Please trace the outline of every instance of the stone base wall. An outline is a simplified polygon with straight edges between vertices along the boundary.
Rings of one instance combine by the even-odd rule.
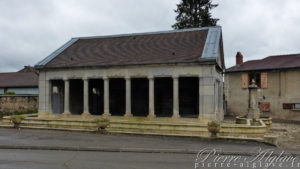
[[[0,96],[0,116],[10,115],[15,114],[36,113],[38,109],[38,96],[36,95],[13,95],[11,96]]]

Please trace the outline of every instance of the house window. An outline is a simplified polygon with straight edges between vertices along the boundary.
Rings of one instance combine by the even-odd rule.
[[[248,85],[249,83],[251,86],[252,83],[253,78],[255,81],[255,83],[260,89],[261,85],[261,74],[256,72],[252,72],[248,74],[249,78],[248,79]]]
[[[265,89],[269,87],[268,86],[267,80],[268,82],[267,73],[265,72],[251,72],[249,73],[243,73],[242,76],[242,88],[244,89],[248,89],[249,85],[252,83],[252,79],[256,80],[255,81],[255,83],[258,87],[259,88]]]
[[[283,103],[283,109],[300,110],[300,103]]]
[[[294,105],[294,109],[300,109],[300,103],[295,103]]]

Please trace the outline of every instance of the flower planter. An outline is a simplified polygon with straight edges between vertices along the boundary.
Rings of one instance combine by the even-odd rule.
[[[109,124],[107,123],[109,122],[99,122],[98,125],[98,129],[104,130]]]
[[[216,137],[218,132],[220,132],[220,128],[221,130],[220,126],[216,127],[212,126],[208,126],[208,130],[211,134],[212,137]]]
[[[15,128],[19,128],[20,125],[22,120],[18,118],[14,119],[12,119],[12,121],[14,125]]]

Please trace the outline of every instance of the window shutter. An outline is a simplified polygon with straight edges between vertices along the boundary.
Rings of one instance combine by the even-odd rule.
[[[261,88],[264,89],[268,88],[267,77],[267,73],[265,72],[263,73],[261,73]]]
[[[244,89],[248,88],[248,81],[249,83],[248,77],[248,73],[243,73],[242,76],[242,88]]]

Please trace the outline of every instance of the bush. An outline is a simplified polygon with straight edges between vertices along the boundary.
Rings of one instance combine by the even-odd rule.
[[[110,121],[108,118],[104,117],[100,119],[96,119],[95,122],[96,123],[108,123],[109,125]]]
[[[24,120],[26,118],[22,115],[15,115],[11,116],[11,118],[12,120],[17,119]]]
[[[12,91],[8,91],[3,94],[5,95],[15,95],[16,93]]]
[[[221,124],[216,121],[210,121],[212,122],[208,122],[208,126],[211,127],[219,127],[220,125]]]

